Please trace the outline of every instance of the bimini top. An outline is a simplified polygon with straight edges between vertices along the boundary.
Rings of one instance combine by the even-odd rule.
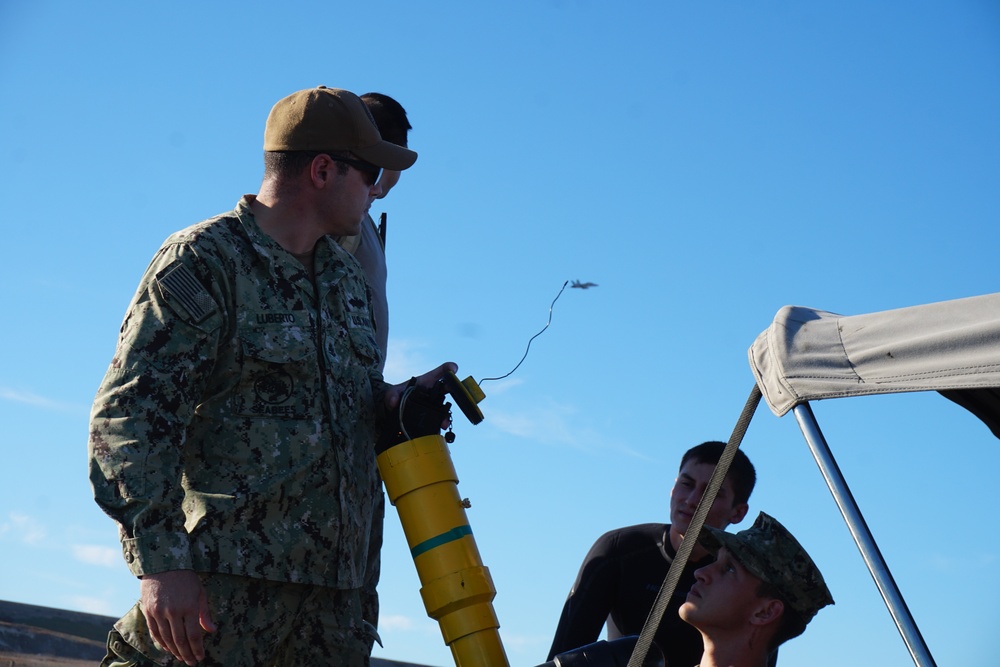
[[[763,396],[775,415],[782,416],[798,404],[819,399],[917,391],[937,391],[974,413],[1000,438],[1000,293],[848,317],[798,306],[786,306],[779,311],[770,326],[758,336],[748,353],[750,364]]]

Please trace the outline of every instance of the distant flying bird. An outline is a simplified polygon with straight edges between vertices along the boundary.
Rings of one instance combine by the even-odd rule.
[[[578,280],[573,280],[570,286],[572,288],[587,289],[591,287],[595,287],[599,285],[595,284],[597,283],[589,282],[582,283]]]

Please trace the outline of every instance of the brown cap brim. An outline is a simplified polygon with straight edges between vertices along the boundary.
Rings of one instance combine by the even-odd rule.
[[[418,156],[416,152],[384,140],[377,144],[362,148],[355,148],[350,151],[360,158],[374,165],[388,170],[401,171],[409,168],[414,164]]]

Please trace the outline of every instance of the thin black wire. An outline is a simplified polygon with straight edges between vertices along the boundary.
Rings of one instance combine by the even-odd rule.
[[[513,369],[504,375],[498,377],[484,378],[480,380],[480,383],[488,381],[493,381],[503,379],[509,376],[516,371],[526,358],[530,349],[532,341],[544,332],[551,323],[553,307],[555,303],[561,295],[570,281],[566,280],[559,292],[550,304],[548,320],[545,326],[537,333],[529,339],[525,352],[521,359]]]
[[[409,435],[405,427],[403,417],[406,403],[413,389],[413,386],[411,382],[404,390],[400,399],[398,409],[400,430],[406,440],[403,441],[408,441],[412,439]]]

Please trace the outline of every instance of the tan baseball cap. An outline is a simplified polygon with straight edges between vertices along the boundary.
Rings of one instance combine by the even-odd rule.
[[[327,151],[351,154],[378,167],[398,171],[408,169],[417,160],[417,153],[382,139],[369,110],[359,97],[346,90],[319,86],[312,89],[300,90],[278,101],[271,110],[266,123],[264,141],[264,151]]]

